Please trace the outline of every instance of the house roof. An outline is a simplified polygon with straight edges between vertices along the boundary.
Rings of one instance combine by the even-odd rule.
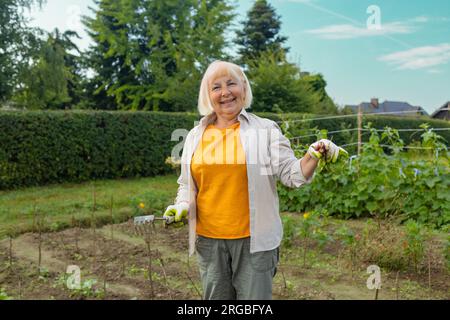
[[[376,109],[370,102],[364,102],[360,104],[364,113],[377,113],[394,112],[415,111],[419,112],[424,115],[429,115],[422,107],[418,106],[413,106],[406,102],[388,101],[384,101],[383,103],[379,103],[379,105]],[[350,105],[349,107],[357,113],[359,105]]]
[[[447,102],[439,108],[432,113],[431,117],[433,117],[437,115],[438,113],[446,111],[447,110],[441,110],[445,108],[450,108],[450,101],[449,101]]]

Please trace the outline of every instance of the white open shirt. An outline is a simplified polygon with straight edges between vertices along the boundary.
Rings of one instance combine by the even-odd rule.
[[[302,173],[300,163],[301,159],[296,158],[290,146],[290,142],[282,133],[277,123],[271,120],[259,117],[242,109],[238,117],[240,124],[240,139],[245,153],[248,181],[249,206],[250,218],[250,253],[275,249],[280,245],[283,234],[283,230],[279,210],[279,202],[276,185],[277,178],[287,187],[296,188],[312,182],[314,175],[307,180]],[[198,191],[191,173],[191,163],[192,157],[198,145],[207,126],[215,120],[215,113],[202,118],[199,124],[190,131],[185,140],[181,160],[181,174],[178,180],[179,187],[175,203],[185,202],[189,204],[189,254],[191,255],[195,252],[196,230],[196,200]]]

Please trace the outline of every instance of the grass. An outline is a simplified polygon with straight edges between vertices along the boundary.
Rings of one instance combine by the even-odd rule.
[[[96,219],[99,224],[110,222],[110,209],[111,195],[114,200],[113,210],[115,223],[126,220],[135,213],[136,205],[141,201],[145,203],[147,212],[157,212],[162,210],[168,205],[172,203],[176,195],[177,186],[175,174],[155,177],[123,180],[104,180],[78,184],[72,183],[28,188],[9,191],[0,191],[0,239],[6,236],[9,230],[13,229],[20,233],[31,231],[33,218],[34,207],[46,217],[47,225],[53,229],[58,230],[71,224],[73,216],[81,225],[88,225],[94,204],[93,193],[95,187],[96,199]]]

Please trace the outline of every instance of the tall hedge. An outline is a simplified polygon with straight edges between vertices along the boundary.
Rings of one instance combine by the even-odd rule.
[[[171,141],[171,134],[176,129],[191,129],[200,117],[196,114],[151,112],[85,111],[0,111],[0,190],[62,182],[79,182],[92,179],[125,178],[165,174],[171,170],[165,163],[165,159],[171,155],[171,150],[178,141]],[[369,117],[376,127],[382,128],[387,125],[396,128],[418,128],[421,123],[428,122],[433,127],[450,127],[449,122],[427,119],[409,119],[379,116]],[[345,127],[356,127],[355,117],[296,123],[299,133],[306,132],[316,126],[329,131],[339,130]],[[289,119],[300,119],[305,115],[295,114],[280,114],[258,113],[258,115],[278,121]],[[343,135],[336,135],[333,140],[340,144],[348,143],[348,138]],[[410,142],[411,132],[401,134],[406,143]],[[440,134],[450,141],[450,132],[440,130]]]
[[[94,179],[152,176],[167,173],[170,169],[165,163],[165,158],[171,154],[172,147],[179,142],[170,140],[173,130],[180,128],[191,129],[198,118],[195,114],[144,112],[46,111],[14,112],[0,112],[0,189],[6,189],[62,182],[77,182]]]

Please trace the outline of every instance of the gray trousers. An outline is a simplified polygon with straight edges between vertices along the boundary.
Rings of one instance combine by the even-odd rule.
[[[208,300],[272,300],[272,282],[276,272],[276,267],[279,260],[279,248],[267,251],[250,254],[250,238],[234,239],[215,239],[198,236],[196,242],[196,249],[201,278],[203,289],[203,299]]]

